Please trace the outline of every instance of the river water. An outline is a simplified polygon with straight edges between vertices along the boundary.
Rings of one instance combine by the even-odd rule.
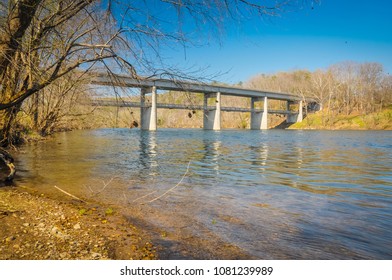
[[[155,242],[166,250],[165,258],[173,259],[202,258],[307,259],[392,259],[392,131],[306,131],[284,130],[251,131],[247,130],[227,130],[219,131],[164,129],[154,132],[124,129],[101,129],[97,130],[60,133],[50,140],[25,146],[21,152],[18,160],[19,170],[17,180],[19,184],[33,187],[39,191],[49,193],[63,199],[70,199],[52,187],[55,185],[72,194],[111,204],[116,209],[155,233]]]

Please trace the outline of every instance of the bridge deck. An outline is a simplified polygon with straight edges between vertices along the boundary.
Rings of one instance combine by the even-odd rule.
[[[136,79],[119,75],[111,77],[106,74],[95,74],[92,78],[91,84],[112,86],[140,88],[156,86],[155,87],[160,90],[170,90],[202,93],[209,94],[209,93],[213,94],[219,92],[223,95],[239,96],[246,97],[254,97],[258,98],[267,97],[272,99],[288,101],[301,101],[303,97],[285,93],[273,92],[242,88],[217,85],[211,85],[202,83],[198,83],[186,81],[181,81],[162,79]],[[312,103],[314,100],[310,98],[306,99]]]

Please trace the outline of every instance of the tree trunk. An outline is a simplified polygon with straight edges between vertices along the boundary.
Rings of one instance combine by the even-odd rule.
[[[13,143],[15,139],[13,133],[12,135],[12,130],[13,124],[19,111],[21,107],[21,104],[18,105],[13,107],[9,109],[5,110],[5,114],[3,128],[1,129],[1,133],[0,146],[2,147],[6,147],[13,144]]]
[[[12,5],[7,26],[6,30],[0,34],[0,78],[4,77],[4,72],[5,74],[7,68],[19,47],[21,43],[22,39],[34,16],[39,4],[42,0],[19,0],[14,4],[9,4]]]
[[[13,157],[6,151],[4,149],[0,148],[0,160],[4,162],[8,167],[10,171],[9,175],[7,176],[6,181],[12,181],[14,177],[16,170],[16,169],[13,163],[14,161]]]

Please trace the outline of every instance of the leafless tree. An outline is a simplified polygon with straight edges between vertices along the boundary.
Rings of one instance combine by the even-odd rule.
[[[317,100],[322,107],[321,114],[322,125],[325,126],[335,123],[336,117],[342,114],[348,115],[353,114],[369,114],[380,110],[390,103],[392,99],[391,82],[391,76],[385,73],[381,64],[369,62],[362,63],[347,61],[333,65],[327,69],[314,71],[314,72],[298,70],[291,72],[281,72],[270,75],[260,75],[252,78],[247,84],[247,86],[264,90],[280,91],[298,94],[301,97],[309,96]]]
[[[33,129],[43,136],[51,134],[57,130],[66,129],[70,127],[73,119],[87,116],[92,114],[95,109],[88,106],[90,99],[90,88],[87,84],[89,78],[77,73],[71,73],[58,79],[40,91],[40,94],[35,95],[34,98],[26,100],[22,107],[26,121],[22,124],[28,127],[25,129]]]
[[[22,0],[20,1],[8,1],[6,19],[2,32],[0,42],[0,80],[2,81],[0,110],[2,110],[2,145],[7,145],[11,140],[11,131],[14,119],[19,111],[24,100],[38,92],[58,79],[84,65],[86,70],[95,62],[117,57],[110,44],[117,34],[109,35],[102,35],[101,30],[98,25],[94,24],[100,17],[99,13],[91,13],[86,8],[94,1],[44,1]],[[69,25],[72,18],[72,29]]]

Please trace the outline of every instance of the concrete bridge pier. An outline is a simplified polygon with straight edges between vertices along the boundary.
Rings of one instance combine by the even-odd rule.
[[[152,87],[145,87],[141,88],[141,129],[144,130],[148,130],[153,131],[157,130],[157,96],[156,87],[154,86]],[[147,101],[146,103],[146,95],[151,93],[151,103]]]
[[[292,113],[287,115],[287,123],[293,123],[302,122],[303,120],[303,100],[299,101],[299,105],[298,112],[296,113]],[[294,103],[292,101],[288,101],[287,104],[287,111],[290,111],[290,105]]]
[[[251,100],[251,123],[250,128],[253,130],[268,129],[268,121],[267,117],[268,115],[268,98],[266,97],[262,97],[260,98],[256,97],[252,97]],[[263,101],[263,111],[256,111],[255,107],[255,103],[260,101]]]
[[[221,94],[222,93],[218,92],[214,94],[209,94],[205,93],[204,96],[204,111],[203,126],[205,130],[220,130],[221,128]],[[211,97],[215,99],[215,105],[213,109],[209,108],[208,105],[208,101]]]

